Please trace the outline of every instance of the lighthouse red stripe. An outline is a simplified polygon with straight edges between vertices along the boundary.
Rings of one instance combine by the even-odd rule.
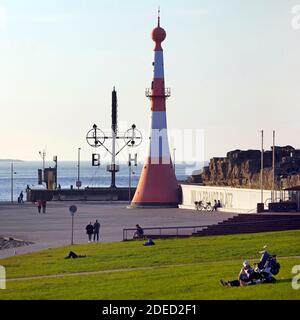
[[[164,79],[154,79],[153,84],[152,91],[151,106],[151,110],[154,111],[164,111],[166,110],[165,93],[165,88]]]

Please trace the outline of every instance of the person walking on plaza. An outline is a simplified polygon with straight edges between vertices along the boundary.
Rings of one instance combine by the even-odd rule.
[[[97,219],[93,226],[94,235],[93,238],[94,243],[95,242],[97,238],[97,242],[99,242],[99,237],[100,227],[100,223],[98,221]]]
[[[24,198],[23,191],[21,191],[20,196],[19,194],[20,203],[24,203],[23,196]]]
[[[42,204],[42,200],[37,200],[37,203],[38,213],[41,213]]]
[[[42,207],[44,215],[46,212],[46,206],[47,204],[46,200],[42,200]]]
[[[92,236],[94,232],[94,228],[91,222],[86,226],[86,232],[88,236],[88,243],[90,243],[92,239]]]

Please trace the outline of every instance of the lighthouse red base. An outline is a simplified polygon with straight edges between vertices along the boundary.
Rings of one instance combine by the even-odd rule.
[[[151,164],[149,160],[145,164],[142,171],[137,189],[133,199],[131,203],[131,207],[142,208],[146,207],[165,208],[174,208],[178,207],[178,185],[174,170],[172,163],[168,164]]]

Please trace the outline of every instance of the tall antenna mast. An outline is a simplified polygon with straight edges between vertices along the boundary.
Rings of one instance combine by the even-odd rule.
[[[116,188],[115,178],[117,170],[118,172],[119,170],[116,166],[116,146],[117,126],[117,93],[114,86],[112,93],[112,127],[111,125],[112,131],[112,152],[111,157],[112,155],[111,165],[108,169],[111,173],[111,188]]]

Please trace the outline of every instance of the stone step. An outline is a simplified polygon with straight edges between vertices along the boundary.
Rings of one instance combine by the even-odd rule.
[[[208,226],[208,227],[193,234],[195,236],[225,235],[230,234],[255,233],[260,232],[282,231],[289,230],[293,230],[300,229],[300,215],[276,215],[246,214],[239,215],[214,225]]]
[[[204,236],[223,235],[238,234],[251,233],[270,232],[279,231],[298,230],[300,229],[300,227],[296,228],[293,226],[288,226],[284,228],[278,227],[268,228],[264,228],[240,229],[224,230],[220,229],[221,230],[204,230],[204,231],[193,234],[195,236]]]

